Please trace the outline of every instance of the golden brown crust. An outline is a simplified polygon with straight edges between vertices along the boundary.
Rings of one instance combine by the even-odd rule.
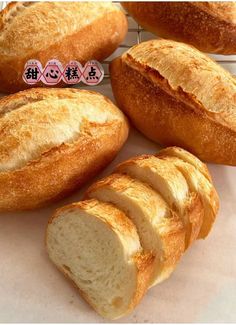
[[[119,107],[130,117],[133,124],[149,138],[167,146],[178,146],[184,148],[203,160],[211,162],[232,165],[236,165],[236,144],[235,113],[232,105],[232,111],[228,113],[227,124],[222,117],[222,123],[220,120],[220,116],[215,120],[211,112],[201,109],[197,103],[188,96],[179,88],[176,90],[171,89],[167,81],[160,76],[157,71],[151,70],[151,73],[155,73],[155,84],[148,76],[150,72],[149,68],[141,74],[138,70],[131,67],[122,57],[114,60],[110,66],[112,88],[114,95]],[[230,126],[230,115],[232,123]]]
[[[153,268],[154,256],[150,253],[145,252],[147,253],[138,254],[134,257],[138,272],[137,277],[137,288],[136,293],[131,304],[128,312],[132,311],[133,308],[137,306],[137,305],[145,294],[149,286],[150,280],[151,277],[153,272]]]
[[[140,25],[161,37],[185,42],[190,44],[205,52],[225,54],[236,54],[236,4],[233,2],[212,2],[137,2],[126,2],[122,4],[127,11],[138,21]]]
[[[15,50],[13,48],[14,42],[8,44],[8,49],[9,53],[4,53],[5,41],[2,35],[2,42],[0,38],[0,92],[11,93],[32,87],[24,82],[22,78],[25,63],[30,59],[38,59],[44,66],[49,59],[58,59],[63,65],[67,64],[70,60],[77,60],[83,64],[89,60],[94,59],[101,61],[107,57],[115,50],[125,37],[127,30],[127,21],[125,16],[121,10],[114,9],[114,5],[105,4],[105,8],[103,8],[104,4],[95,3],[91,4],[71,3],[60,3],[56,5],[60,7],[47,10],[47,6],[53,6],[54,2],[30,6],[24,10],[29,10],[27,15],[28,23],[33,26],[32,30],[40,28],[34,25],[34,16],[30,17],[30,10],[37,14],[37,10],[40,12],[38,25],[42,24],[44,29],[48,25],[48,31],[45,31],[44,47],[39,48],[40,44],[36,46],[37,37],[28,45],[28,37],[23,44],[26,48],[21,51],[17,47],[18,55],[14,54]],[[74,23],[79,25],[73,30],[71,25],[65,25],[63,30],[63,10],[65,10],[67,17],[69,8],[68,6],[72,6],[70,15],[74,15],[75,6],[77,6],[76,12],[82,16],[87,17],[87,22],[81,23],[79,17]],[[11,36],[13,39],[18,38],[24,38],[26,31],[22,30],[18,27],[19,31],[13,32]],[[42,12],[47,11],[47,17],[48,22],[46,22]],[[5,16],[9,10],[7,6],[1,16]],[[60,22],[60,39],[56,31]],[[38,83],[34,85],[38,87],[46,86],[42,83]],[[3,28],[7,23],[1,17]],[[60,19],[58,21],[54,19],[59,13]],[[62,81],[58,86],[66,86]],[[98,14],[101,9],[101,15]],[[30,33],[27,28],[27,33]],[[54,38],[53,33],[56,33]]]
[[[128,134],[128,126],[126,120],[120,116],[120,112],[115,110],[115,106],[105,97],[107,105],[106,109],[112,108],[112,113],[119,118],[99,125],[93,122],[89,125],[87,133],[82,134],[77,140],[70,143],[62,143],[61,145],[53,147],[49,150],[44,152],[35,160],[29,160],[25,165],[18,169],[0,172],[0,210],[3,211],[30,209],[45,205],[51,202],[61,198],[82,185],[89,179],[96,175],[96,173],[106,166],[114,158],[126,139]],[[25,95],[31,93],[31,99],[38,98],[38,93],[42,97],[58,92],[61,97],[68,95],[74,96],[81,91],[68,89],[51,90],[43,89],[33,90],[33,89],[11,96],[13,103],[15,98],[24,98]],[[6,110],[11,102],[4,98],[3,100]],[[86,96],[89,95],[97,97],[95,92],[85,92]],[[98,104],[94,102],[95,107]],[[103,95],[100,100],[104,99]],[[18,141],[22,141],[19,137]]]
[[[168,278],[175,268],[177,264],[182,256],[185,250],[185,234],[186,232],[183,226],[183,223],[178,215],[173,211],[171,211],[171,217],[169,218],[167,227],[163,226],[161,234],[161,238],[163,247],[163,251],[165,252],[164,257],[164,262],[163,262],[165,270],[162,275],[162,279],[160,279],[159,283],[164,280]]]
[[[187,247],[189,247],[198,237],[202,226],[204,213],[203,206],[198,193],[191,193],[190,196],[188,204],[186,206],[186,214],[188,217],[187,229],[186,233],[188,234],[189,232],[190,236],[188,237],[187,235],[186,239]]]

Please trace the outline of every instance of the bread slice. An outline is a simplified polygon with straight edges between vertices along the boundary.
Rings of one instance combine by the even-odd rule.
[[[143,155],[129,160],[121,164],[116,168],[116,172],[128,174],[130,176],[148,184],[155,190],[159,192],[172,210],[176,211],[181,218],[185,226],[186,232],[186,248],[197,238],[202,225],[203,213],[202,204],[197,193],[190,192],[188,185],[184,177],[174,165],[169,162],[150,155]]]
[[[112,203],[121,210],[132,220],[136,227],[139,235],[141,244],[144,250],[148,252],[152,251],[155,257],[154,266],[154,271],[150,282],[150,286],[157,284],[169,277],[183,253],[185,249],[185,232],[182,221],[176,213],[171,210],[161,196],[148,185],[126,175],[118,174],[112,174],[106,178],[97,182],[87,190],[86,197],[91,198],[95,198],[100,201]]]
[[[198,238],[205,238],[209,233],[215,220],[219,207],[219,199],[216,191],[214,187],[210,181],[197,169],[190,164],[184,161],[179,158],[166,155],[172,148],[168,148],[171,149],[166,151],[162,150],[158,156],[166,161],[171,163],[182,173],[186,180],[191,191],[198,193],[203,205],[204,211],[203,222],[199,233]]]
[[[101,316],[111,319],[115,319],[124,315],[131,311],[140,300],[146,291],[153,268],[153,256],[149,253],[143,253],[134,224],[127,218],[125,214],[110,204],[103,203],[96,200],[89,200],[66,206],[56,211],[49,224],[47,230],[46,243],[49,256],[53,262],[79,289],[82,295],[93,307]]]

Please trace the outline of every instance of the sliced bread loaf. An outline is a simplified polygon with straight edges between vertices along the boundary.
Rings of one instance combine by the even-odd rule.
[[[74,282],[81,292],[83,296],[97,312],[105,318],[116,319],[130,312],[140,300],[148,288],[166,279],[172,272],[187,246],[198,238],[204,238],[210,231],[218,210],[219,200],[207,168],[203,163],[186,151],[179,148],[167,148],[155,155],[135,157],[119,165],[114,173],[91,186],[85,194],[85,200],[65,207],[57,211],[50,221],[47,232],[47,248],[51,259],[62,272]]]

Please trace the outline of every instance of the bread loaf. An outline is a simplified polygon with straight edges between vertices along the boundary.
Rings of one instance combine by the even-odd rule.
[[[127,21],[125,16],[121,10],[115,5],[111,3],[99,2],[15,2],[8,5],[0,14],[0,92],[11,93],[30,87],[23,81],[22,77],[25,63],[32,58],[41,61],[43,68],[49,59],[58,59],[64,66],[72,60],[76,60],[83,64],[90,60],[95,59],[101,61],[110,55],[118,46],[124,38],[127,31]],[[37,87],[44,84],[37,83]]]
[[[128,126],[125,117],[109,99],[97,93],[88,91],[72,89],[42,89],[28,90],[0,99],[0,211],[30,209],[38,207],[60,198],[81,185],[109,163],[115,156],[127,138]]]
[[[135,226],[123,213],[114,206],[94,200],[90,200],[70,205],[58,210],[50,221],[47,230],[46,240],[49,256],[54,263],[78,288],[85,300],[92,305],[97,312],[104,317],[110,319],[115,319],[128,313],[139,302],[146,290],[148,285],[153,266],[153,258],[152,254],[143,252]]]
[[[161,37],[174,40],[179,41],[193,45],[203,52],[207,52],[225,54],[236,54],[236,2],[230,2],[160,2],[130,2],[122,3],[124,7],[134,18],[141,25],[146,29]]]
[[[51,259],[61,271],[76,283],[85,298],[102,316],[112,318],[120,317],[125,313],[132,310],[135,304],[127,305],[135,291],[130,290],[131,286],[138,281],[132,270],[135,269],[135,261],[131,259],[130,271],[127,276],[127,256],[143,249],[142,254],[144,262],[142,269],[146,276],[140,275],[140,282],[144,286],[139,290],[138,283],[135,289],[141,293],[134,299],[137,303],[143,294],[145,288],[161,282],[170,276],[184,252],[186,242],[189,246],[195,238],[204,238],[209,232],[213,224],[218,210],[219,200],[207,168],[201,161],[183,149],[172,147],[160,151],[156,156],[143,156],[132,158],[118,165],[113,174],[97,182],[90,187],[85,194],[85,200],[59,210],[49,223],[47,234],[47,248]],[[123,260],[124,265],[121,271],[117,272],[117,266],[113,263],[120,263],[119,248],[111,242],[110,236],[99,224],[102,220],[111,233],[119,231],[126,239],[120,241],[120,248],[126,256]],[[134,250],[134,237],[127,239],[127,233],[130,237],[132,227],[137,229],[136,245]],[[119,302],[116,306],[106,302]],[[116,287],[117,283],[122,284]]]
[[[234,77],[208,57],[189,45],[167,40],[153,40],[136,45],[111,63],[110,70],[113,93],[120,108],[128,115],[135,126],[149,138],[165,145],[176,145],[188,150],[203,160],[211,162],[232,165],[236,165],[236,83]]]

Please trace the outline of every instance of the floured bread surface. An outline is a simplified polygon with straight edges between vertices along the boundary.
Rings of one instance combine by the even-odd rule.
[[[231,74],[204,54],[193,47],[183,43],[166,40],[154,40],[145,42],[133,47],[126,53],[122,55],[122,60],[148,78],[157,83],[159,87],[162,87],[159,78],[156,78],[155,73],[156,71],[160,77],[165,79],[170,87],[169,92],[174,91],[171,95],[178,96],[181,100],[185,101],[193,107],[205,111],[217,120],[219,117],[221,122],[236,131],[236,82]],[[165,91],[169,90],[165,86]],[[181,92],[185,92],[185,97]]]
[[[49,224],[47,232],[47,246],[50,257],[59,269],[77,285],[83,296],[97,311],[102,316],[110,319],[114,319],[120,317],[128,312],[137,302],[135,301],[142,290],[139,286],[139,278],[140,274],[137,260],[142,258],[142,250],[135,227],[131,221],[119,210],[111,205],[94,200],[90,200],[71,205],[60,210],[54,216]],[[142,259],[142,271],[149,264],[153,262],[151,257],[144,262]]]
[[[92,136],[92,128],[98,129],[107,124],[117,121],[122,121],[123,117],[119,110],[106,98],[98,93],[65,89],[54,89],[48,90],[44,89],[42,90],[31,90],[23,92],[0,101],[0,172],[5,172],[21,168],[31,161],[39,159],[44,153],[63,144],[70,144],[75,143],[81,137],[85,136],[89,137]],[[94,132],[93,136],[97,137]]]
[[[93,22],[109,13],[118,11],[117,7],[111,3],[107,2],[39,2],[30,3],[18,2],[3,10],[0,17],[0,28],[1,32],[0,39],[0,54],[17,57],[23,55],[29,55],[32,50],[32,43],[34,49],[41,50],[55,43],[62,41],[65,36],[69,36],[74,34],[83,28],[93,23]]]

